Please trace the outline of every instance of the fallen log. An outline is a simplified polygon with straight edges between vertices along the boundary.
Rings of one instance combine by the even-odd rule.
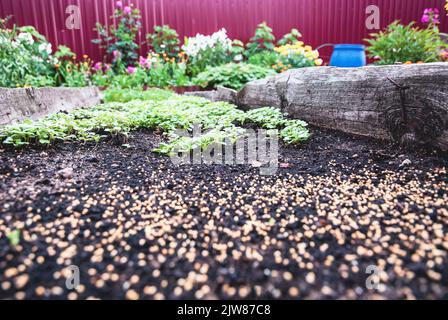
[[[389,140],[395,140],[405,144],[432,144],[448,151],[448,63],[430,63],[424,64],[381,66],[371,66],[360,68],[344,68],[326,67],[295,69],[276,76],[248,83],[236,96],[236,103],[245,110],[267,106],[280,108],[293,117],[302,119],[314,125],[335,129],[354,134]]]
[[[36,120],[45,116],[51,114],[61,111],[68,111],[75,108],[92,106],[101,103],[101,95],[97,87],[73,88],[58,87],[56,88],[0,88],[0,125],[13,124],[28,119]]]

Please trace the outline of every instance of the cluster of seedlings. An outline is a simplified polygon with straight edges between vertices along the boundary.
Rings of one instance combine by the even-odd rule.
[[[0,140],[5,144],[19,146],[35,143],[47,145],[55,141],[92,141],[97,142],[107,137],[114,136],[127,137],[130,132],[139,129],[160,129],[166,133],[168,141],[153,151],[169,154],[174,149],[191,150],[199,146],[204,149],[214,143],[223,143],[227,137],[233,140],[244,135],[244,126],[254,124],[267,129],[278,129],[280,138],[287,144],[296,144],[308,139],[310,135],[306,123],[300,120],[287,120],[279,110],[272,108],[264,108],[247,112],[241,111],[234,105],[223,102],[211,102],[203,98],[180,96],[168,91],[156,89],[147,91],[125,90],[111,90],[105,93],[106,103],[89,109],[80,109],[67,113],[58,113],[37,121],[26,121],[22,123],[8,126],[0,129]],[[176,129],[191,131],[195,125],[200,125],[203,131],[212,130],[201,137],[182,137],[176,134]]]

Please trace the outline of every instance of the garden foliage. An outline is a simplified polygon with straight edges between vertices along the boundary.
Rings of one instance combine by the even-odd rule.
[[[215,88],[218,86],[222,86],[236,90],[240,90],[247,83],[251,81],[268,77],[275,74],[275,71],[270,68],[268,68],[251,64],[239,63],[229,63],[222,66],[208,68],[196,77],[196,83],[203,87]]]
[[[296,144],[308,139],[309,133],[306,122],[298,120],[287,120],[280,110],[272,108],[263,108],[247,112],[241,111],[234,105],[223,102],[211,102],[203,98],[188,96],[179,96],[169,91],[159,90],[138,91],[132,90],[115,90],[106,91],[106,103],[89,109],[78,109],[71,112],[54,114],[37,121],[28,120],[18,124],[6,126],[0,129],[0,141],[17,147],[34,143],[46,145],[56,142],[71,141],[98,142],[104,138],[117,136],[126,138],[131,131],[139,129],[159,129],[164,132],[167,140],[153,151],[169,154],[174,150],[180,150],[187,151],[197,147],[205,148],[213,142],[222,142],[227,138],[233,140],[244,134],[243,126],[253,124],[268,129],[279,129],[279,135],[286,144]],[[176,129],[192,130],[195,125],[201,125],[204,134],[200,138],[182,137],[176,134]],[[129,100],[133,97],[139,100]]]
[[[447,48],[447,44],[442,41],[437,27],[431,27],[423,29],[416,27],[414,23],[407,25],[403,25],[396,20],[383,31],[371,35],[372,39],[365,39],[369,43],[368,52],[370,57],[376,60],[376,63],[382,65],[400,63],[435,62],[442,60],[441,55],[443,51]]]

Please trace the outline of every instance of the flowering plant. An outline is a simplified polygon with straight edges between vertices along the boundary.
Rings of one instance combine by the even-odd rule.
[[[279,59],[278,63],[272,66],[277,72],[283,72],[291,68],[299,68],[315,66],[319,66],[323,64],[323,60],[319,58],[319,52],[308,45],[304,46],[304,42],[300,41],[295,44],[287,44],[283,46],[277,47],[273,50],[279,54]]]
[[[447,48],[447,44],[441,40],[441,35],[437,26],[421,29],[414,26],[414,22],[407,25],[400,24],[399,21],[395,21],[383,31],[371,35],[372,38],[366,40],[370,45],[368,49],[369,57],[375,58],[377,64],[411,63],[424,62],[436,62],[441,60],[440,53]]]
[[[128,88],[138,88],[143,89],[146,87],[158,87],[183,86],[189,84],[189,79],[186,74],[186,62],[183,58],[178,62],[173,58],[168,58],[165,53],[161,55],[152,51],[146,57],[140,56],[137,64],[128,66],[122,74],[115,74],[110,68],[105,70],[102,64],[98,63],[94,65],[95,74],[93,76],[93,80],[96,85],[103,87]]]
[[[231,60],[231,55],[228,53],[232,51],[232,40],[228,39],[227,32],[224,28],[216,32],[211,35],[207,36],[198,33],[195,37],[187,38],[184,45],[182,47],[189,59],[189,71],[192,75],[196,75],[208,66],[216,66],[221,65]]]
[[[147,37],[149,44],[154,52],[161,54],[165,53],[169,58],[173,58],[177,59],[179,57],[180,47],[180,42],[176,30],[172,29],[167,25],[161,26],[154,26],[154,34],[148,34]]]
[[[439,24],[440,24],[440,20],[439,9],[437,8],[426,8],[424,11],[424,13],[421,20],[422,23],[428,24],[431,26],[435,26]]]
[[[46,86],[51,86],[55,85],[55,71],[54,64],[58,61],[52,54],[52,46],[42,35],[38,33],[34,27],[28,26],[19,28],[14,25],[11,29],[5,27],[10,19],[0,19],[0,87]]]
[[[117,0],[114,14],[111,18],[112,21],[117,21],[116,25],[113,24],[108,28],[97,22],[96,29],[100,38],[92,40],[92,42],[100,45],[100,47],[106,49],[107,54],[112,58],[113,68],[117,71],[123,71],[129,64],[133,64],[138,58],[137,51],[139,47],[136,41],[138,31],[141,27],[140,16],[140,12],[138,9],[134,9],[132,5],[123,7],[123,3]]]
[[[90,71],[92,63],[88,56],[84,55],[81,61],[76,61],[76,54],[72,52],[70,48],[60,45],[57,51],[54,55],[58,61],[55,65],[56,71],[56,79],[57,85],[71,87],[82,87],[87,86],[90,82],[90,77],[91,73]]]

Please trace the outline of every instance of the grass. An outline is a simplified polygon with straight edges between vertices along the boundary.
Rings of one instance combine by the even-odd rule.
[[[21,123],[0,128],[0,142],[18,147],[31,144],[47,145],[59,141],[91,141],[98,142],[107,137],[119,135],[127,137],[131,131],[139,129],[162,129],[165,133],[168,140],[152,151],[169,154],[175,149],[182,151],[187,151],[197,147],[205,148],[213,142],[222,142],[227,138],[235,140],[245,134],[243,126],[253,124],[266,129],[278,129],[280,138],[287,144],[296,144],[307,140],[310,135],[305,122],[298,120],[287,120],[279,109],[269,108],[262,108],[246,112],[240,110],[234,105],[223,102],[214,102],[198,97],[176,95],[172,92],[158,89],[145,91],[127,90],[110,90],[105,93],[105,103],[88,109],[78,109],[68,113],[58,113],[36,121],[25,121]],[[176,133],[177,128],[191,132],[195,125],[201,125],[202,134],[199,138],[185,137]]]

